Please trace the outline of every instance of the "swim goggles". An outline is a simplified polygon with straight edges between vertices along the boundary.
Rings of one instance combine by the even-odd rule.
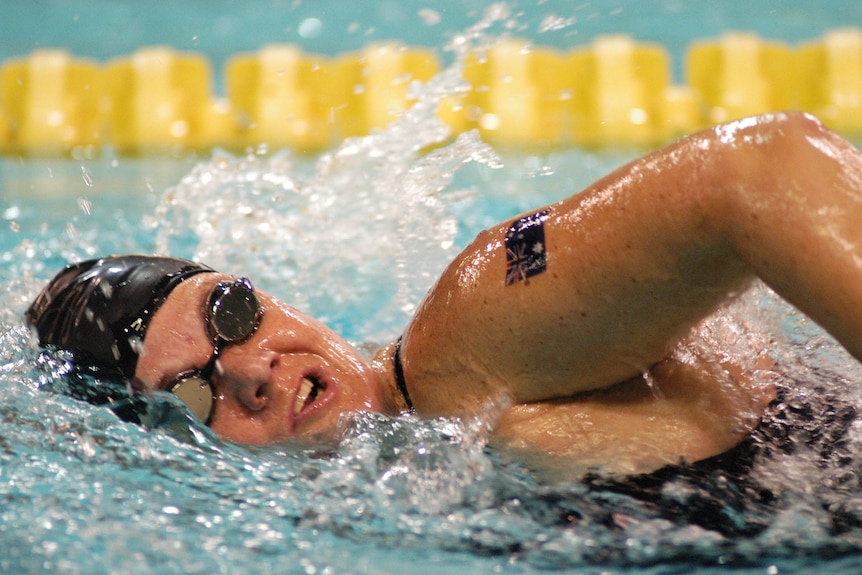
[[[222,281],[215,286],[210,296],[204,313],[207,330],[214,346],[213,353],[203,369],[194,369],[182,372],[173,379],[166,389],[183,401],[197,418],[209,426],[211,420],[216,399],[215,389],[211,381],[220,354],[230,345],[244,342],[254,334],[262,319],[263,312],[251,281],[246,278],[240,278],[234,281]]]

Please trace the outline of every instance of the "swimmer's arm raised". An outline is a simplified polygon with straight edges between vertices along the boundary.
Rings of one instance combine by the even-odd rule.
[[[835,335],[857,357],[862,356],[862,225],[862,157],[857,150],[806,115],[786,114],[750,119],[697,134],[625,166],[577,195],[541,210],[546,254],[545,271],[513,283],[506,283],[506,236],[519,217],[483,232],[449,267],[421,306],[404,337],[404,370],[418,411],[429,414],[479,410],[484,402],[498,394],[521,404],[610,386],[642,373],[665,357],[678,340],[708,313],[758,276]]]

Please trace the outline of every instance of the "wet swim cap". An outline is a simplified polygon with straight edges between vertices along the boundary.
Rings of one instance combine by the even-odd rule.
[[[131,255],[109,257],[72,264],[58,274],[44,289],[26,312],[26,320],[38,332],[40,346],[52,345],[70,351],[82,361],[88,361],[107,375],[118,375],[131,380],[134,374],[141,346],[150,320],[172,290],[185,280],[199,273],[215,271],[205,265],[185,260],[166,257]]]

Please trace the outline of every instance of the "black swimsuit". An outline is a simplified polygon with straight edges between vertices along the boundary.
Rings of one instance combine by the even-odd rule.
[[[848,455],[849,429],[856,417],[856,407],[823,389],[808,398],[779,387],[777,398],[750,436],[727,452],[687,465],[670,465],[648,474],[611,479],[593,475],[583,480],[593,495],[615,493],[630,496],[666,519],[691,523],[715,530],[729,537],[756,535],[771,525],[780,506],[775,502],[781,495],[763,486],[749,473],[757,460],[794,452],[798,449],[809,449],[818,453],[820,460],[818,464],[824,475],[850,470],[857,472],[859,464]],[[862,515],[836,504],[828,509],[832,521],[831,530],[837,534],[862,525]],[[667,489],[671,482],[685,489]]]

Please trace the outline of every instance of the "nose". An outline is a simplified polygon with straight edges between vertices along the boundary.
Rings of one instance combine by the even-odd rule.
[[[238,354],[231,354],[229,350],[216,361],[216,367],[213,379],[219,396],[223,396],[240,404],[251,412],[256,412],[265,408],[270,401],[272,388],[270,375],[272,363],[269,359],[256,357],[252,358]]]

